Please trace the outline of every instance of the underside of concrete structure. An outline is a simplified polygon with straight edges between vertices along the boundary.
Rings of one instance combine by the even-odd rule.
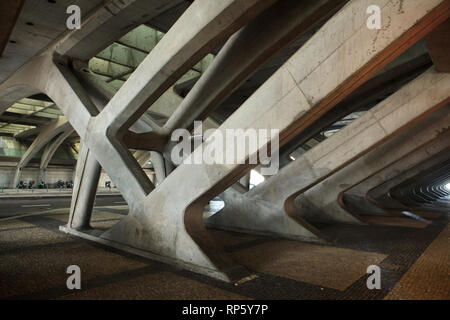
[[[266,272],[244,262],[217,235],[252,237],[313,248],[327,248],[332,256],[349,229],[364,237],[365,230],[418,230],[426,232],[447,224],[450,210],[450,0],[220,0],[150,0],[70,1],[50,1],[24,0],[0,5],[2,19],[0,49],[0,174],[0,188],[10,190],[11,197],[25,197],[23,180],[36,180],[48,194],[58,169],[63,168],[71,173],[56,180],[59,192],[70,187],[70,205],[66,209],[67,219],[59,224],[59,233],[139,256],[233,285],[245,286]],[[97,200],[109,192],[111,199],[120,195],[124,213],[107,227],[96,224]],[[69,27],[77,18],[76,8],[80,9],[79,26]],[[380,298],[401,294],[388,290]],[[73,17],[67,10],[70,4],[76,9]],[[261,257],[269,265],[273,256]],[[34,193],[32,181],[26,187]],[[68,159],[61,159],[64,152],[69,153]]]

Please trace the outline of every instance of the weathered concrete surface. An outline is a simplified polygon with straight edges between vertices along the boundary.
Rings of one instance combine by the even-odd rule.
[[[27,65],[24,72],[14,75],[0,90],[25,83],[48,94],[62,110],[126,199],[130,207],[130,214],[99,239],[111,245],[119,243],[125,249],[150,251],[156,259],[182,265],[187,268],[229,281],[236,281],[247,274],[225,255],[204,230],[202,215],[205,204],[215,195],[227,188],[247,172],[249,168],[243,165],[180,166],[150,194],[152,187],[133,157],[119,141],[123,131],[136,121],[149,105],[172,84],[174,80],[214,46],[231,34],[269,5],[269,1],[221,1],[220,4],[197,0],[185,13],[114,97],[98,117],[94,117],[95,106],[89,99],[62,59],[55,68],[51,54],[45,54]],[[388,18],[383,30],[375,32],[367,29],[365,8],[373,1],[352,1],[335,16],[234,114],[219,129],[223,131],[228,128],[280,129],[282,144],[327,111],[413,43],[424,36],[445,18],[449,10],[447,1],[430,0],[426,2],[415,0],[404,3],[402,12],[391,2],[375,1],[382,9],[382,15]],[[324,43],[323,37],[329,37],[333,40]],[[355,23],[350,26],[345,23],[351,19]],[[261,114],[256,120],[250,115]],[[31,72],[35,77],[27,77]]]
[[[73,197],[71,205],[71,212],[68,227],[78,230],[85,230],[90,228],[89,224],[93,209],[97,187],[99,182],[101,171],[101,166],[90,151],[83,143],[77,165],[77,170],[75,179]],[[89,97],[94,103],[99,113],[101,112],[116,92],[111,86],[92,75],[83,71],[82,64],[76,63],[77,69],[75,73]],[[146,114],[130,128],[130,132],[142,132],[158,130],[158,127],[150,116]]]
[[[231,187],[220,195],[221,199],[225,202],[225,208],[207,219],[206,224],[207,228],[211,228],[263,235],[276,236],[296,240],[314,242],[322,242],[327,239],[319,230],[302,218],[289,216],[284,210],[274,203],[269,200],[252,197],[252,189],[246,194],[242,194]]]
[[[70,130],[71,130],[71,126],[69,122],[64,118],[62,118],[51,122],[47,127],[43,129],[30,146],[22,157],[17,166],[16,171],[13,182],[11,187],[14,188],[16,187],[20,180],[22,170],[36,154],[50,142],[54,138],[58,135]]]
[[[393,210],[403,211],[409,209],[389,196],[389,190],[409,178],[423,171],[440,162],[447,157],[450,151],[450,132],[447,132],[436,139],[415,150],[392,164],[345,191],[342,196],[342,203],[347,210],[357,213],[372,215],[391,215]]]
[[[298,197],[295,202],[295,205],[299,214],[306,219],[328,222],[337,222],[352,223],[348,216],[356,217],[362,221],[366,220],[353,210],[347,210],[342,201],[342,195],[345,191],[400,159],[407,156],[412,152],[418,148],[433,142],[436,138],[440,138],[440,132],[450,125],[450,106],[447,105],[436,111],[421,121],[415,124],[403,132],[399,133],[394,137],[372,151],[347,166]],[[398,117],[393,116],[387,121],[398,121],[399,117],[406,118],[411,111],[408,107],[413,105],[413,100],[404,100],[408,105],[406,113],[397,113]],[[424,104],[422,111],[425,116],[428,111]],[[443,87],[445,94],[448,98],[448,87]],[[369,136],[365,136],[367,140]]]
[[[373,162],[381,165],[380,156],[389,151],[392,146],[384,147],[382,152],[377,152],[376,156],[364,155],[369,151],[406,128],[431,111],[442,108],[438,118],[441,122],[427,129],[433,139],[438,129],[446,128],[450,122],[448,116],[448,106],[442,107],[449,99],[450,74],[440,74],[429,68],[428,71],[340,131],[287,165],[276,175],[243,195],[227,191],[223,197],[226,204],[223,210],[208,219],[208,226],[219,228],[252,232],[265,231],[292,238],[290,230],[282,230],[286,219],[301,217],[300,223],[312,229],[303,219],[352,223],[361,223],[360,218],[344,210],[337,205],[337,198],[344,187],[352,186],[341,181],[361,178],[371,167],[366,164]],[[413,134],[419,136],[412,141],[418,142],[424,139],[423,129],[416,124]],[[398,149],[406,148],[404,137],[393,145]],[[342,174],[336,172],[347,165]],[[391,154],[397,155],[401,151],[397,150]],[[410,137],[412,132],[408,131],[406,136]],[[305,233],[297,236],[305,237]]]

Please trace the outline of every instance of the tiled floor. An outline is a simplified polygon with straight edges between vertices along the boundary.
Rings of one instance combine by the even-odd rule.
[[[450,226],[448,225],[431,244],[419,258],[415,264],[410,268],[393,289],[384,299],[449,299],[450,291],[449,285],[450,271],[450,256],[449,252],[450,242]]]
[[[214,237],[235,260],[258,273],[258,278],[238,286],[232,285],[170,266],[121,252],[63,234],[57,228],[67,220],[67,210],[55,210],[45,214],[0,221],[0,299],[42,298],[47,299],[304,299],[423,299],[449,299],[450,286],[449,273],[449,231],[447,215],[424,227],[389,225],[356,226],[346,225],[318,225],[320,229],[335,240],[327,246],[219,231],[211,231]],[[94,212],[93,226],[106,228],[116,223],[127,211],[126,207],[101,207]],[[82,290],[71,291],[66,288],[66,267],[73,264],[80,266],[82,274]],[[382,290],[369,290],[366,285],[368,265],[380,265],[382,281]]]

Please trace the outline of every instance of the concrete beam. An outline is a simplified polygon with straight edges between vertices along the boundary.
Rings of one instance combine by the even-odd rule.
[[[40,132],[42,128],[41,127],[37,127],[35,128],[29,129],[21,132],[14,135],[14,138],[19,139],[26,139],[30,137],[37,136]]]
[[[200,0],[193,3],[185,12],[158,44],[148,55],[119,91],[127,92],[127,95],[121,94],[114,97],[97,120],[99,124],[108,118],[107,125],[113,120],[109,135],[113,136],[119,133],[121,129],[130,127],[159,97],[165,91],[180,77],[212,49],[265,9],[272,5],[276,0],[224,1],[212,4],[207,1]]]
[[[174,167],[171,164],[169,160],[165,159],[163,155],[157,152],[153,151],[151,152],[150,152],[153,165],[154,168],[157,181],[158,184],[161,184],[169,174],[173,171]]]

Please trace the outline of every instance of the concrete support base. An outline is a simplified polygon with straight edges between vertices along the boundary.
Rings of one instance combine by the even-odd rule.
[[[293,240],[322,243],[330,240],[317,229],[302,218],[289,216],[281,209],[269,201],[254,199],[250,199],[244,194],[242,194],[231,188],[220,195],[225,204],[225,208],[220,211],[206,220],[206,226],[209,228],[260,235],[280,237]]]
[[[225,281],[229,282],[229,277],[225,274],[217,270],[203,267],[196,264],[192,264],[166,256],[155,254],[149,251],[143,250],[117,242],[112,240],[106,239],[100,236],[98,230],[83,230],[83,231],[70,228],[66,226],[60,226],[59,230],[65,233],[117,249],[126,252],[146,258],[179,267],[193,272],[202,274]],[[253,274],[242,274],[239,280],[234,282],[235,285],[239,285],[257,278],[257,276]]]

